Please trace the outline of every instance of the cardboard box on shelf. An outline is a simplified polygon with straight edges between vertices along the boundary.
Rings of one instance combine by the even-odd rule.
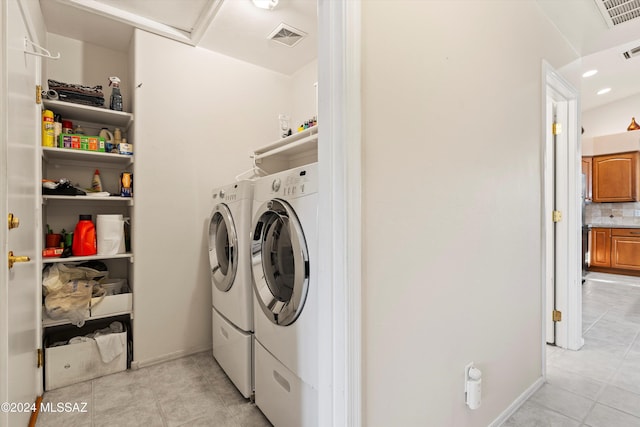
[[[59,137],[58,148],[68,148],[88,151],[105,152],[105,139],[98,136],[91,136],[76,134],[60,134]]]
[[[129,155],[133,155],[133,144],[129,143],[120,143],[119,145],[118,143],[118,148],[119,154]]]

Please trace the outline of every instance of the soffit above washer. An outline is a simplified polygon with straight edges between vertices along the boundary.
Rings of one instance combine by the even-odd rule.
[[[165,0],[96,0],[97,2],[129,12],[186,32],[191,33],[195,28],[200,16],[204,14],[212,2],[208,0],[183,0],[179,1]]]

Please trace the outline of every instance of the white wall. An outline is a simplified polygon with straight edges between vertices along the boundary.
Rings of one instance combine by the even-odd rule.
[[[582,125],[585,131],[582,137],[582,153],[586,156],[638,149],[638,141],[634,144],[630,144],[623,142],[621,147],[615,147],[615,151],[610,151],[608,147],[609,143],[599,137],[624,133],[631,122],[632,117],[636,117],[636,122],[640,123],[640,94],[635,94],[617,101],[595,108],[588,110],[582,112],[581,119]],[[621,139],[628,140],[634,137],[630,134],[627,136],[621,135]],[[639,131],[633,131],[634,134]]]
[[[635,117],[637,122],[640,124],[640,94],[635,94],[614,102],[582,112],[581,119],[584,130],[583,138],[590,138],[599,136],[626,132],[627,128],[631,122],[631,118]]]
[[[25,7],[28,14],[28,18],[32,27],[29,31],[33,30],[35,32],[31,36],[35,42],[46,48],[46,28],[44,24],[44,18],[41,9],[40,4],[38,0],[19,0],[20,7]]]
[[[366,426],[487,426],[542,375],[541,262],[541,220],[542,87],[541,64],[543,58],[557,69],[577,58],[534,2],[412,1],[362,1],[363,84],[363,273],[365,422]],[[483,402],[481,408],[472,412],[463,404],[463,367],[472,360],[483,372]]]
[[[292,87],[291,91],[292,95],[291,114],[291,124],[292,132],[296,132],[298,126],[308,120],[318,115],[316,84],[318,80],[318,61],[314,60],[293,74],[291,78],[292,82]]]
[[[121,91],[123,98],[123,111],[131,111],[131,86],[129,76],[130,63],[127,52],[121,52],[48,32],[47,37],[48,50],[54,54],[60,52],[61,59],[54,61],[46,61],[46,76],[43,80],[43,88],[47,88],[47,78],[67,83],[80,84],[88,86],[102,85],[105,99],[105,105],[108,109],[112,89],[109,86],[109,76],[118,76],[121,80]]]
[[[134,312],[135,360],[143,364],[169,355],[185,353],[211,346],[211,289],[208,266],[206,233],[208,217],[213,206],[211,195],[214,187],[234,182],[234,176],[250,168],[249,151],[277,139],[278,115],[291,107],[291,78],[219,54],[188,46],[141,31],[136,31],[134,38],[135,85],[142,84],[135,93],[135,147],[137,163],[134,176],[136,204],[135,209],[135,287]]]

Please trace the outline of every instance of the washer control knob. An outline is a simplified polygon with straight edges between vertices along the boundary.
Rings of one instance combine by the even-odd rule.
[[[220,190],[219,194],[220,198],[224,198],[225,194],[225,191],[224,190]]]
[[[281,180],[279,179],[275,179],[272,183],[272,190],[277,192],[280,189],[281,185]]]

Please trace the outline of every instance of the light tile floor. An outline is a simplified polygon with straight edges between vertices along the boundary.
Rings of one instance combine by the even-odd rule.
[[[547,346],[547,382],[513,415],[504,423],[502,427],[541,427],[545,426],[564,427],[640,427],[640,277],[621,276],[589,272],[583,287],[583,326],[585,345],[580,351],[570,351],[551,346]]]
[[[43,402],[62,403],[86,403],[87,412],[57,412],[41,413],[38,418],[37,426],[94,427],[132,426],[159,427],[188,426],[243,427],[270,427],[271,425],[256,406],[243,398],[208,351],[190,356],[137,370],[130,370],[44,393]]]

